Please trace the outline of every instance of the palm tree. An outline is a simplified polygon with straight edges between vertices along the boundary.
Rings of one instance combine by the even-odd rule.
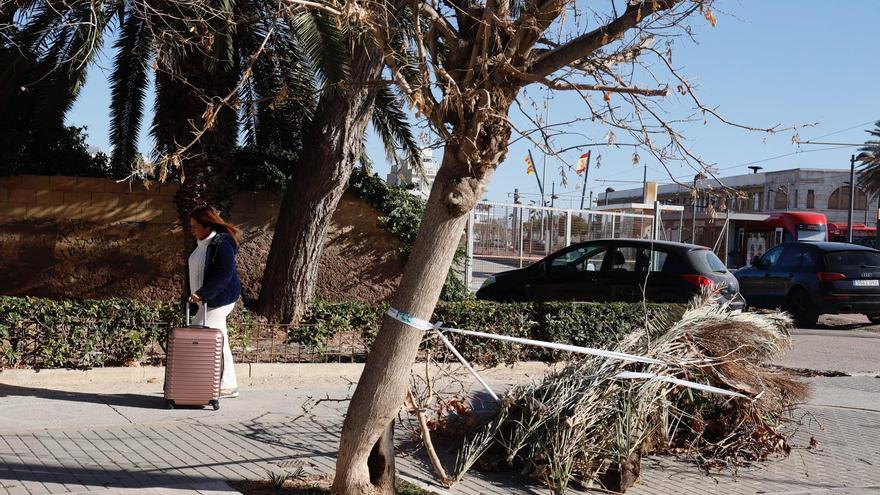
[[[880,121],[876,121],[874,129],[866,131],[871,135],[872,139],[867,140],[860,151],[872,155],[873,157],[864,162],[859,175],[859,183],[872,195],[880,197]]]
[[[341,29],[332,17],[319,11],[302,10],[294,15],[277,16],[274,1],[221,2],[210,11],[200,11],[204,4],[174,3],[172,8],[152,1],[145,13],[138,11],[139,3],[118,1],[97,4],[101,11],[99,22],[93,20],[95,2],[73,0],[61,6],[25,1],[18,16],[28,20],[13,40],[26,51],[15,51],[0,76],[0,103],[22,83],[13,67],[24,62],[20,53],[33,52],[35,62],[61,82],[48,89],[60,100],[48,106],[56,111],[54,118],[60,122],[85,79],[86,68],[98,49],[105,30],[119,28],[112,74],[111,123],[112,164],[117,167],[130,165],[136,153],[150,66],[156,67],[154,120],[150,130],[157,154],[179,168],[182,185],[175,199],[187,247],[191,243],[186,216],[197,203],[208,203],[228,211],[231,196],[228,169],[239,126],[243,125],[245,144],[301,151],[285,195],[268,261],[260,303],[261,311],[275,320],[295,321],[312,295],[324,234],[356,160],[365,157],[363,146],[366,125],[371,119],[392,159],[397,159],[396,148],[403,148],[405,157],[413,166],[420,167],[419,154],[397,93],[367,85],[380,79],[383,63],[382,55],[361,36]],[[230,107],[230,93],[238,90],[232,106],[239,107],[238,116]],[[199,140],[193,142],[194,131],[203,131]],[[205,109],[220,109],[212,114]]]
[[[150,133],[155,145],[153,155],[171,165],[169,172],[180,176],[182,184],[175,201],[183,226],[187,227],[186,216],[196,204],[209,203],[228,213],[232,186],[228,172],[241,124],[244,145],[297,151],[302,146],[300,128],[313,118],[321,91],[347,78],[350,41],[329,15],[306,10],[291,18],[277,19],[275,1],[219,2],[209,10],[204,2],[160,4],[144,10],[136,2],[79,0],[59,5],[49,2],[20,2],[3,18],[27,20],[10,38],[16,49],[4,51],[0,73],[0,112],[22,87],[40,92],[40,122],[61,122],[84,84],[88,66],[102,46],[104,33],[118,30],[111,76],[111,167],[128,168],[136,157],[151,64],[155,71],[155,107]],[[397,97],[384,98],[376,119],[381,136],[408,149],[414,161],[415,147]],[[220,110],[206,123],[206,107]],[[20,68],[33,65],[31,76]],[[204,131],[195,142],[194,133]]]

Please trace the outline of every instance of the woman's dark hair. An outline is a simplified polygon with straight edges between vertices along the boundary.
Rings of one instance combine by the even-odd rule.
[[[211,228],[216,231],[228,233],[235,244],[238,245],[238,229],[224,220],[216,209],[209,205],[204,205],[195,208],[191,211],[189,216],[203,226]]]

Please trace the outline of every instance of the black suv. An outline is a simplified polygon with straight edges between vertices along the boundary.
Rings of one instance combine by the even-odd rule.
[[[735,274],[740,283],[740,290],[750,306],[769,308],[781,307],[789,311],[799,326],[811,326],[816,324],[819,315],[833,313],[859,313],[867,315],[873,323],[880,322],[880,250],[854,244],[831,242],[790,242],[781,244],[767,251],[755,265],[738,270]]]
[[[738,285],[735,278],[713,252],[706,247],[672,242],[631,239],[607,239],[574,244],[526,268],[499,273],[488,278],[477,293],[479,299],[502,301],[641,301],[643,292],[647,301],[689,303],[704,287],[717,286],[719,298],[735,307],[744,306],[742,298],[738,297]]]

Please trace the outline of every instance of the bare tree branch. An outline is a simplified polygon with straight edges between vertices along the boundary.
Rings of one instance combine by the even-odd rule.
[[[585,57],[622,36],[626,31],[636,26],[644,16],[670,9],[677,5],[677,0],[653,0],[630,4],[623,14],[606,25],[578,37],[564,44],[541,55],[527,68],[527,72],[534,76],[545,77],[560,69]]]

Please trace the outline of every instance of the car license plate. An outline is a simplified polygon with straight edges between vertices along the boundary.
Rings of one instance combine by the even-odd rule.
[[[865,279],[861,280],[854,280],[853,282],[854,286],[859,287],[880,287],[880,280],[876,279]]]

